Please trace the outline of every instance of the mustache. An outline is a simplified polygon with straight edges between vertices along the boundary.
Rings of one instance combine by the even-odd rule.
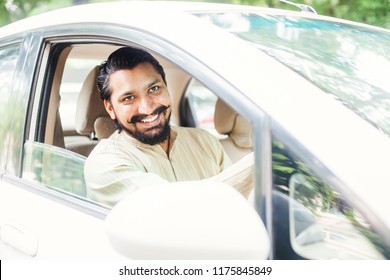
[[[150,114],[140,114],[133,116],[129,121],[128,119],[127,123],[132,124],[134,124],[141,121],[145,118],[151,115],[157,115],[164,112],[168,109],[170,108],[170,104],[169,106],[162,105],[157,108]]]

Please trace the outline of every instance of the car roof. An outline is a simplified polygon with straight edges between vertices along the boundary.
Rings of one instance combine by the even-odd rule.
[[[127,2],[121,2],[99,3],[87,4],[58,9],[46,12],[23,19],[0,28],[0,38],[5,36],[36,29],[59,25],[78,23],[94,22],[120,24],[129,25],[134,25],[136,21],[151,21],[146,16],[138,17],[139,13],[144,14],[146,10],[154,16],[158,13],[162,15],[170,15],[190,11],[219,10],[223,7],[223,9],[228,9],[232,10],[241,6],[223,4],[180,2],[148,1],[131,1]]]
[[[239,11],[252,11],[261,12],[265,14],[270,14],[291,15],[305,17],[314,17],[321,18],[332,21],[345,22],[357,25],[366,25],[361,23],[352,22],[336,18],[321,16],[310,13],[285,10],[261,7],[232,4],[197,2],[155,1],[127,1],[123,2],[96,3],[73,6],[50,11],[23,19],[0,28],[0,37],[5,37],[9,35],[36,29],[59,25],[88,22],[107,22],[121,24],[135,24],[134,19],[140,19],[137,15],[142,14],[146,11],[153,13],[157,11],[162,14],[174,14],[190,12],[198,12]],[[143,16],[143,21],[151,20]]]

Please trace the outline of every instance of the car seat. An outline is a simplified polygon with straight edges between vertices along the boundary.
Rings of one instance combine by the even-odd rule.
[[[248,154],[252,151],[252,127],[250,123],[235,111],[222,100],[218,99],[216,103],[215,110],[214,118],[215,128],[218,133],[229,136],[227,138],[220,140],[226,152],[232,161],[232,162],[236,162],[244,156]]]
[[[71,143],[66,148],[85,156],[87,156],[101,139],[108,138],[116,129],[112,120],[106,110],[100,96],[96,83],[96,77],[100,66],[95,66],[87,76],[84,82],[78,98],[77,104],[75,121],[76,131],[81,135],[88,136],[91,140],[86,142],[85,141],[77,143]]]

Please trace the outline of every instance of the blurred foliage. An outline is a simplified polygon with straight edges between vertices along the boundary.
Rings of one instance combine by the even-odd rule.
[[[390,29],[390,0],[290,0],[293,2],[310,5],[312,7],[316,10],[318,14],[346,19],[378,26]],[[252,5],[263,5],[274,8],[278,8],[296,10],[300,10],[292,5],[290,5],[277,0],[235,0],[234,2],[239,2]]]
[[[0,0],[0,26],[30,16],[41,13],[47,11],[69,6],[77,4],[81,4],[91,2],[87,0],[27,0]]]
[[[311,210],[314,214],[317,210],[318,204],[317,197],[321,202],[321,210],[326,211],[332,207],[336,206],[338,198],[332,188],[326,184],[310,170],[306,164],[296,158],[282,142],[275,140],[272,143],[272,159],[273,181],[276,188],[288,195],[291,190],[290,188],[291,178],[294,174],[298,174],[302,175],[303,180],[299,183],[303,186],[299,190],[301,199],[299,202],[303,204],[307,208]]]
[[[390,29],[390,0],[290,0],[293,2],[310,5],[320,14],[366,23]],[[68,6],[87,3],[108,1],[110,0],[27,0],[0,0],[0,26],[28,16],[50,10]],[[278,0],[203,0],[205,2],[233,3],[238,4],[245,4],[293,10],[300,10],[294,6],[284,3]]]
[[[331,16],[348,19],[356,21],[384,27],[390,28],[390,0],[317,0],[313,2],[313,6],[317,11],[318,13]]]
[[[10,22],[18,20],[31,15],[34,13],[34,10],[43,6],[48,6],[50,2],[54,2],[49,0],[31,0],[27,1],[19,0],[0,0],[0,24],[3,25]]]

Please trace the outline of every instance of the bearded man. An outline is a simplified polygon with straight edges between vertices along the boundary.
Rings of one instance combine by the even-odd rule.
[[[97,79],[97,85],[105,107],[117,129],[108,139],[101,140],[88,157],[85,164],[85,177],[87,184],[89,197],[108,206],[113,206],[127,194],[145,186],[168,182],[200,180],[212,177],[223,171],[231,163],[219,141],[205,130],[197,128],[189,128],[170,125],[171,103],[163,68],[151,54],[140,49],[129,47],[123,47],[112,53],[105,62],[101,64]]]

